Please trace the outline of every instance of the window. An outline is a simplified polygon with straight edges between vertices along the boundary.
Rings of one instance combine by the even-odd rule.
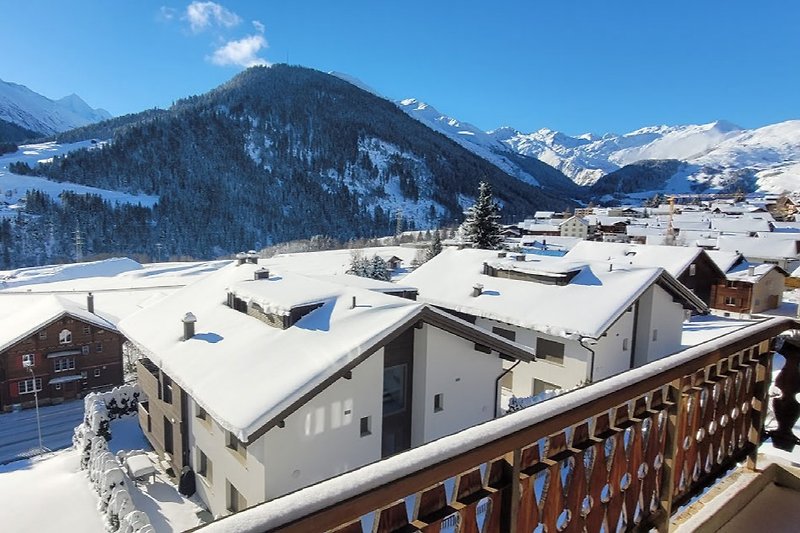
[[[492,353],[491,352],[491,348],[482,344],[476,343],[474,345],[474,350],[477,351],[488,354]]]
[[[383,389],[383,416],[387,416],[396,413],[404,411],[406,407],[406,372],[407,368],[405,364],[401,364],[384,368]]]
[[[161,398],[165,403],[172,404],[172,382],[170,377],[162,373],[162,382],[161,386],[162,398]]]
[[[211,461],[203,451],[198,448],[197,451],[197,473],[204,478],[209,482],[212,482],[212,474],[213,470]]]
[[[555,390],[559,388],[558,386],[552,383],[534,378],[533,381],[533,396],[549,390]]]
[[[88,378],[88,372],[86,371],[82,371],[81,373],[81,377],[84,381],[85,380]]]
[[[74,370],[76,366],[75,363],[75,359],[72,357],[67,357],[63,358],[59,358],[54,361],[54,372],[61,372],[70,370]]]
[[[629,339],[624,337],[622,345],[622,349],[623,351],[627,351],[629,348]]]
[[[236,436],[229,432],[227,434],[227,442],[226,444],[229,449],[238,453],[243,456],[246,456],[246,444],[240,441]]]
[[[36,378],[34,379],[28,379],[18,382],[19,390],[19,394],[27,394],[40,391],[42,390],[42,378]]]
[[[689,268],[689,276],[695,276],[696,274],[696,266],[695,264],[691,264]]]
[[[492,330],[493,333],[506,339],[513,341],[515,341],[515,335],[516,335],[514,331],[498,327],[493,327]]]
[[[736,297],[726,296],[724,300],[725,305],[728,305],[733,306],[737,305],[737,301]]]
[[[434,412],[439,412],[443,410],[444,409],[443,404],[443,393],[439,393],[434,396]]]
[[[360,419],[360,436],[363,437],[371,435],[371,417],[367,416]]]
[[[658,337],[658,331],[657,329],[653,329],[652,336],[652,340],[653,342],[657,341]]]
[[[86,325],[84,326],[83,327],[83,333],[86,334],[90,334],[90,326]]]
[[[72,341],[72,336],[71,331],[65,329],[60,332],[59,337],[59,343],[62,344],[70,344]]]
[[[729,288],[736,288],[736,281],[733,281],[729,280],[726,282],[726,286]]]
[[[247,507],[247,503],[245,499],[234,485],[227,481],[227,500],[228,498],[227,508],[230,512],[235,513],[244,509]]]
[[[95,368],[94,371],[94,377],[96,378],[100,377],[101,373],[101,369],[99,368]]]
[[[171,421],[164,415],[163,420],[164,449],[166,453],[172,454],[174,453],[173,434],[173,427]]]
[[[35,366],[35,354],[25,354],[23,355],[22,356],[22,364],[23,368],[29,368]]]
[[[103,347],[102,342],[97,342],[95,351],[96,353],[100,353],[103,351]]]
[[[54,386],[55,390],[60,390],[62,389],[62,385],[59,383]]]
[[[90,349],[91,348],[87,345],[85,345],[81,347],[81,351],[82,355],[89,355]]]
[[[536,347],[536,358],[554,363],[563,365],[564,357],[564,344],[542,338],[537,338]]]
[[[38,338],[41,340],[46,340],[47,338],[47,331],[45,330],[43,330],[38,333]]]
[[[196,409],[196,415],[195,413],[196,418],[203,420],[207,420],[207,412],[200,405],[196,404],[195,403]]]
[[[99,335],[104,333],[104,330],[100,329],[96,330],[97,331],[95,332]]]

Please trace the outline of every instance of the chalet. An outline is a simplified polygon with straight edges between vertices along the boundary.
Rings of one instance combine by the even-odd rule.
[[[335,282],[335,276],[321,279],[247,263],[227,267],[169,296],[144,311],[124,319],[120,326],[142,357],[137,364],[139,382],[148,399],[140,404],[139,419],[146,436],[176,474],[186,467],[195,473],[198,495],[214,515],[223,515],[276,497],[493,418],[498,404],[497,384],[505,360],[532,360],[532,350],[432,307],[376,290]]]
[[[705,304],[661,267],[639,268],[627,263],[574,261],[536,256],[510,258],[501,252],[451,249],[443,252],[404,278],[404,282],[419,288],[419,299],[446,310],[487,330],[534,349],[537,361],[513,366],[506,365],[508,372],[501,384],[517,396],[530,396],[546,389],[569,388],[604,378],[678,351],[681,347],[682,325],[686,311],[707,312]]]
[[[3,329],[0,333],[0,410],[9,411],[16,407],[33,407],[35,391],[40,404],[52,404],[80,397],[91,391],[123,384],[122,345],[124,340],[111,320],[94,311],[93,297],[90,293],[85,307],[57,295],[2,296]],[[20,297],[26,300],[21,306]]]
[[[709,306],[713,303],[712,288],[725,281],[725,274],[703,249],[694,247],[628,244],[584,241],[579,243],[569,251],[565,258],[576,261],[605,261],[643,267],[662,267]]]
[[[726,273],[726,278],[718,283],[714,288],[711,307],[721,312],[727,316],[738,316],[759,313],[778,308],[781,303],[789,274],[775,264],[754,264],[747,261],[741,254],[727,252],[711,251],[707,253]]]
[[[594,227],[589,225],[589,224],[583,217],[573,216],[563,221],[559,226],[560,234],[563,237],[575,237],[581,239],[587,239],[590,235],[594,233]]]
[[[800,263],[800,241],[792,239],[776,239],[741,236],[719,236],[716,249],[723,251],[741,253],[749,263],[768,263],[777,265],[786,271],[792,272]]]

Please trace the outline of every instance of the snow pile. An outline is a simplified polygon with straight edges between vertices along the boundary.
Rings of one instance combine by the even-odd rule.
[[[522,397],[511,396],[508,403],[508,412],[515,412],[537,404],[560,395],[567,391],[567,389],[559,389],[547,390],[532,396]]]

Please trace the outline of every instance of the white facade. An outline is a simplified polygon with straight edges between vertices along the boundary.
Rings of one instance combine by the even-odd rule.
[[[564,237],[573,237],[581,239],[586,239],[589,234],[589,225],[585,220],[577,216],[572,216],[563,222],[559,227],[561,236]]]
[[[197,475],[197,493],[216,517],[229,513],[229,483],[246,499],[248,506],[269,500],[381,459],[384,352],[381,348],[352,370],[351,378],[340,378],[285,419],[283,427],[274,427],[248,446],[244,454],[228,448],[225,431],[208,416],[206,421],[196,417],[197,408],[193,401],[188,422],[193,470],[199,472],[201,450],[212,464],[210,479]],[[424,323],[421,329],[414,329],[413,379],[411,399],[411,446],[416,446],[495,418],[495,382],[502,372],[502,362],[496,353],[488,354],[476,351],[474,343]],[[363,435],[361,419],[368,417],[369,434]]]
[[[560,343],[564,346],[563,361],[549,359],[543,354],[537,353],[537,360],[529,363],[521,363],[515,366],[509,379],[504,379],[503,383],[516,397],[526,397],[538,393],[542,387],[569,389],[591,382],[597,381],[677,352],[682,348],[681,340],[684,311],[682,305],[674,302],[672,296],[658,285],[652,285],[642,296],[619,317],[605,333],[596,340],[587,337],[580,340],[548,335],[529,329],[481,318],[476,319],[476,325],[491,330],[498,327],[514,332],[516,342],[537,349],[537,339]],[[513,363],[505,362],[504,367],[510,369]]]

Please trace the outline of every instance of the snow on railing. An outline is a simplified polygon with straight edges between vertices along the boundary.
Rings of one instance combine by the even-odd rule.
[[[73,445],[81,454],[80,467],[87,471],[92,486],[99,496],[98,509],[105,516],[107,531],[121,533],[155,533],[147,515],[136,508],[130,494],[125,486],[127,478],[115,456],[109,451],[107,441],[111,439],[109,424],[111,420],[136,412],[141,391],[137,385],[125,385],[104,393],[91,393],[85,399],[84,422],[74,429]]]

